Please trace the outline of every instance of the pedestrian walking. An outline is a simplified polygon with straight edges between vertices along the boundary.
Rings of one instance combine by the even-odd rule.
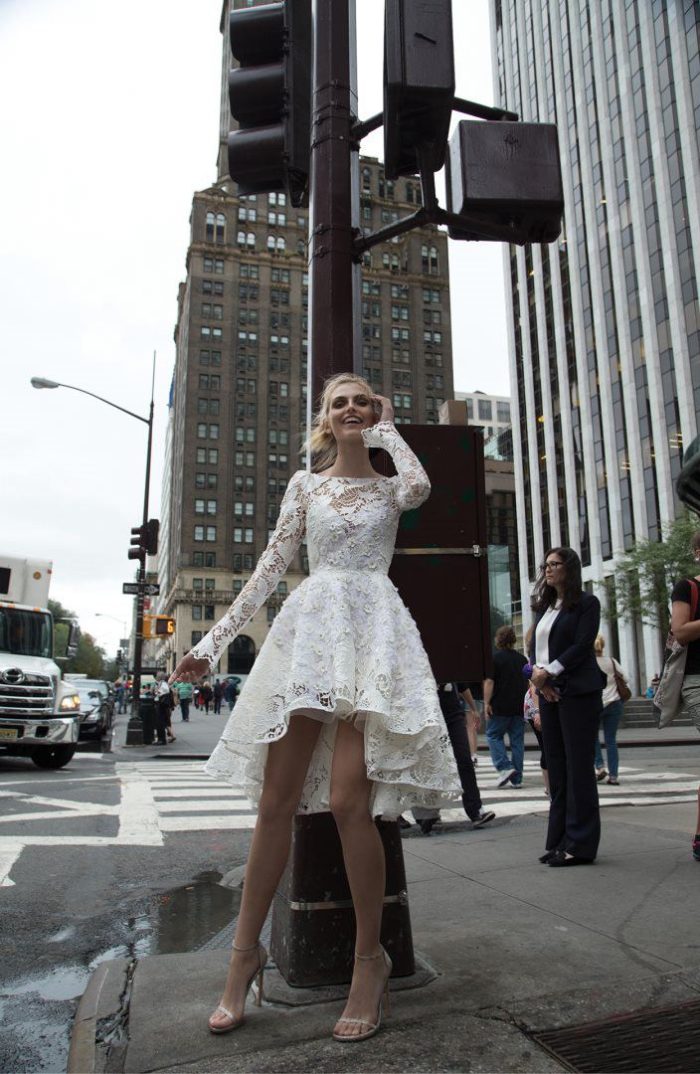
[[[199,696],[200,707],[204,708],[207,715],[213,700],[213,690],[208,680],[205,680],[200,687]]]
[[[189,713],[190,705],[193,695],[193,687],[191,683],[187,682],[180,682],[175,685],[174,689],[179,700],[182,722],[189,722]]]
[[[415,623],[388,577],[400,514],[423,503],[431,490],[425,471],[394,425],[390,399],[374,396],[369,383],[353,373],[332,377],[325,385],[310,439],[312,470],[295,472],[288,485],[275,531],[253,574],[228,612],[179,664],[173,678],[195,679],[217,664],[222,652],[272,593],[306,535],[310,574],[289,596],[272,625],[206,771],[243,787],[258,808],[228,976],[220,1005],[208,1021],[212,1033],[229,1032],[243,1023],[245,997],[255,978],[261,980],[267,956],[258,939],[288,856],[293,814],[332,811],[340,835],[356,919],[356,958],[347,1004],[332,1033],[336,1040],[358,1042],[377,1033],[392,965],[379,941],[385,885],[385,857],[374,817],[394,818],[413,805],[435,806],[457,795],[460,788],[430,668]],[[391,455],[397,475],[382,477],[371,466],[369,448],[383,448]]]
[[[123,714],[126,710],[125,706],[126,698],[126,689],[122,680],[118,680],[115,686],[115,700],[117,707],[117,714]]]
[[[523,707],[527,684],[523,676],[523,668],[527,662],[523,654],[515,650],[516,636],[512,626],[504,625],[496,630],[493,660],[493,676],[484,681],[484,705],[486,720],[486,735],[493,765],[497,771],[497,787],[513,786],[518,788],[523,782],[524,736]],[[509,738],[510,757],[505,744],[505,735]]]
[[[233,711],[238,695],[238,686],[235,680],[229,677],[224,688],[224,695],[229,711],[229,715]]]
[[[673,639],[686,649],[681,690],[681,703],[692,715],[696,729],[700,732],[700,626],[699,573],[693,579],[684,579],[676,583],[671,596],[672,605],[671,626]],[[700,784],[698,790],[698,806],[695,830],[692,846],[692,853],[695,860],[700,861]],[[700,566],[700,530],[693,535],[692,552],[696,564]]]
[[[600,717],[600,725],[603,731],[607,758],[607,769],[604,764],[599,734],[596,737],[595,768],[598,782],[606,781],[610,785],[619,785],[619,757],[617,743],[617,731],[623,712],[623,702],[620,691],[621,685],[627,686],[627,680],[619,663],[612,658],[604,657],[605,639],[600,635],[595,639],[594,648],[597,662],[600,669],[606,677],[606,683],[603,689],[602,702],[603,707]]]
[[[448,682],[438,685],[438,698],[447,729],[462,788],[462,802],[465,813],[472,822],[472,828],[480,828],[495,819],[495,812],[483,808],[471,755],[465,716],[465,709],[473,699],[467,683],[463,682]],[[440,818],[440,810],[415,807],[412,812],[424,835],[429,835]]]
[[[532,608],[535,613],[535,627],[530,647],[531,681],[538,691],[544,745],[550,784],[551,800],[545,852],[539,860],[551,866],[568,866],[591,863],[595,860],[600,837],[600,817],[597,785],[594,766],[595,747],[605,677],[597,665],[593,646],[600,625],[600,605],[597,598],[582,589],[581,562],[575,550],[566,547],[548,549],[533,592]]]
[[[222,701],[224,692],[221,681],[217,679],[214,683],[213,690],[213,696],[214,714],[220,714]]]

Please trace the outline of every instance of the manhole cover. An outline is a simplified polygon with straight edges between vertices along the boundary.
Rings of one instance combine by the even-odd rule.
[[[621,1071],[636,1074],[696,1074],[700,1069],[700,1002],[694,1001],[669,1008],[650,1010],[575,1027],[533,1034],[531,1038],[570,1070],[584,1074],[616,1074]]]

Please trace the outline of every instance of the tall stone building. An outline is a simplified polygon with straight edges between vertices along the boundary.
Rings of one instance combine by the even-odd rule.
[[[492,43],[498,103],[518,112],[523,120],[558,124],[565,202],[564,232],[556,244],[505,250],[510,326],[510,357],[522,591],[527,595],[547,547],[568,544],[581,552],[585,584],[607,604],[614,601],[616,561],[640,539],[658,540],[679,509],[673,490],[684,449],[697,434],[700,399],[700,313],[696,281],[700,254],[700,170],[698,166],[698,131],[700,124],[700,7],[690,0],[492,0]],[[603,622],[613,651],[640,686],[659,668],[660,648],[657,631],[640,623]]]
[[[162,646],[160,656],[169,668],[207,632],[245,584],[274,527],[288,479],[304,462],[300,452],[305,435],[308,329],[307,247],[309,211],[292,207],[283,193],[239,197],[226,171],[226,143],[229,127],[227,84],[230,61],[226,2],[222,14],[223,47],[220,144],[217,182],[194,196],[186,278],[179,288],[169,446],[168,502],[164,504],[168,553],[160,558],[161,612],[175,617],[176,636]],[[364,258],[362,278],[362,369],[376,390],[393,398],[397,422],[437,423],[439,406],[453,391],[447,238],[431,226],[372,249]],[[360,169],[361,223],[370,232],[414,210],[421,199],[418,180],[387,181],[378,160],[362,158]],[[303,579],[306,565],[303,548],[274,594],[224,656],[219,672],[247,671],[284,596]]]

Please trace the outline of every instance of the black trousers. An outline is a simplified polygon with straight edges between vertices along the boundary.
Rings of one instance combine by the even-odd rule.
[[[443,713],[458,770],[463,793],[462,800],[464,809],[468,817],[472,820],[477,820],[482,805],[470,751],[464,712],[460,710],[453,713],[447,714]]]
[[[557,703],[550,703],[540,696],[540,711],[545,752],[550,784],[551,800],[546,849],[551,850],[561,849],[585,859],[592,860],[596,857],[600,836],[600,818],[598,792],[594,763],[599,717],[602,705],[601,691],[589,694],[562,699]]]

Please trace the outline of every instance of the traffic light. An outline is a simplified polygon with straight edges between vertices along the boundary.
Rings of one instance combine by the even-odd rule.
[[[133,527],[131,530],[132,535],[130,543],[132,547],[128,550],[128,559],[145,559],[145,555],[156,555],[158,546],[159,520],[155,519],[150,519],[146,524],[139,527]]]
[[[452,14],[452,0],[433,0],[429,3],[417,3],[413,0],[385,0],[384,99],[385,174],[388,179],[417,174],[419,170],[417,150],[419,146],[427,151],[429,164],[433,173],[444,166],[455,84]]]
[[[449,225],[449,236],[454,239],[476,238],[473,222],[481,218],[484,223],[511,224],[513,228],[511,241],[518,244],[551,242],[560,235],[563,209],[563,191],[556,125],[495,121],[461,120],[450,142],[446,180],[448,212],[468,215],[463,231],[458,225]]]
[[[132,527],[131,532],[132,536],[130,542],[131,547],[128,552],[128,559],[143,559],[146,553],[145,551],[147,538],[146,535],[147,526],[142,526],[138,527]]]
[[[229,97],[232,116],[238,123],[238,129],[230,132],[228,140],[229,174],[237,182],[240,195],[286,190],[293,206],[307,205],[311,144],[312,44],[311,0],[284,0],[230,12],[229,20],[231,52],[240,65],[229,72]]]
[[[676,489],[679,499],[696,513],[700,515],[700,436],[694,439],[685,453],[683,460],[684,464],[676,483]]]
[[[156,555],[158,548],[159,519],[150,519],[147,524],[146,529],[146,535],[145,550],[148,555]]]

